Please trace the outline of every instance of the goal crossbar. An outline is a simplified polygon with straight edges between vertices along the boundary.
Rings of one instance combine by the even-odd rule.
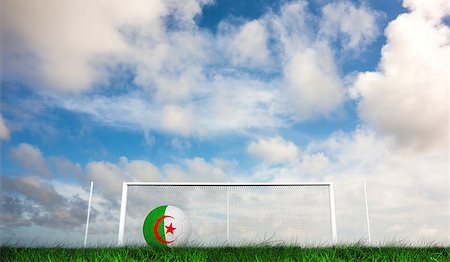
[[[286,182],[282,183],[264,182],[123,182],[122,189],[121,205],[119,222],[118,245],[123,245],[124,241],[125,222],[126,216],[128,188],[128,186],[176,186],[181,187],[204,186],[208,187],[221,186],[229,187],[246,186],[327,186],[329,194],[330,214],[332,241],[333,245],[337,243],[337,237],[336,218],[335,207],[334,184],[331,182]],[[227,237],[228,239],[229,227],[229,195],[227,195]]]

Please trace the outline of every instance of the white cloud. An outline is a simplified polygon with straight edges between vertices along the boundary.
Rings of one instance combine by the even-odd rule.
[[[125,157],[121,157],[119,161],[119,165],[122,169],[125,174],[130,176],[134,181],[145,182],[153,182],[161,180],[161,175],[159,169],[151,163],[147,161],[141,160],[134,160],[130,161]]]
[[[279,14],[269,13],[261,19],[263,21],[271,35],[271,40],[276,43],[271,47],[277,58],[273,63],[281,63],[280,69],[283,77],[280,82],[284,86],[282,96],[283,94],[288,102],[289,109],[285,113],[294,115],[296,119],[300,121],[329,115],[340,106],[344,99],[345,92],[342,87],[342,83],[335,64],[335,60],[333,51],[324,40],[323,42],[317,32],[311,25],[317,23],[318,19],[306,11],[307,2],[301,1],[289,3],[282,6]]]
[[[130,94],[130,95],[115,97],[70,97],[60,100],[55,101],[55,106],[62,107],[72,111],[88,114],[101,123],[108,124],[117,127],[148,130],[155,127],[155,123],[158,123],[159,113],[159,108],[146,102],[147,101],[138,95],[140,94]]]
[[[94,70],[92,59],[97,55],[104,55],[119,50],[124,50],[126,46],[113,26],[114,18],[108,16],[112,14],[99,13],[101,9],[106,7],[99,3],[95,4],[90,4],[86,2],[68,2],[48,1],[39,3],[32,1],[5,1],[2,5],[4,9],[9,10],[3,12],[2,23],[8,32],[1,32],[13,34],[20,40],[21,47],[31,51],[38,59],[38,69],[43,76],[45,83],[55,88],[74,90],[89,88],[93,81],[100,76]],[[99,45],[98,39],[102,40],[103,44]]]
[[[324,36],[333,40],[340,40],[343,50],[354,50],[359,51],[374,41],[379,34],[379,32],[376,20],[379,15],[378,13],[362,5],[358,8],[349,2],[341,2],[337,3],[330,3],[322,8],[323,17],[320,23],[320,28],[319,32],[324,35]]]
[[[79,163],[75,163],[64,157],[56,157],[52,156],[52,157],[47,158],[46,162],[47,162],[50,169],[54,171],[54,173],[59,175],[60,177],[71,178],[76,178],[80,179],[83,178],[83,171],[80,164]]]
[[[229,132],[246,133],[249,129],[272,128],[282,126],[283,123],[280,118],[284,111],[279,91],[272,87],[278,83],[265,83],[262,81],[250,79],[246,77],[239,78],[216,76],[214,80],[210,85],[214,88],[209,99],[202,99],[197,103],[195,112],[196,120],[195,126],[199,129],[199,134],[206,135]]]
[[[0,115],[0,139],[6,140],[9,139],[10,135],[10,131],[6,125],[4,120],[1,114]]]
[[[445,15],[450,14],[448,6],[442,1],[425,2],[417,1],[405,1],[405,5],[412,8],[412,12],[401,15],[391,22],[386,29],[387,44],[382,48],[382,56],[378,71],[361,73],[358,76],[351,90],[353,97],[360,99],[358,106],[359,114],[364,121],[382,135],[393,136],[402,146],[411,146],[422,150],[427,149],[447,147],[448,137],[448,108],[449,100],[448,91],[450,60],[450,31],[447,25],[443,24],[440,19]],[[442,5],[447,7],[441,9]]]
[[[300,49],[303,49],[311,44],[311,41],[314,37],[312,30],[309,29],[307,25],[310,22],[311,16],[306,9],[307,5],[307,1],[295,1],[284,5],[283,4],[279,13],[268,13],[266,17],[263,18],[269,27],[271,35],[273,35],[273,40],[276,40],[280,46],[275,50],[281,58],[282,61]]]
[[[212,161],[213,165],[222,169],[232,169],[238,166],[239,163],[234,159],[232,160],[228,160],[220,158],[213,158]]]
[[[192,126],[192,119],[191,114],[188,109],[177,106],[172,105],[168,105],[163,108],[161,118],[161,127],[166,130],[172,133],[178,134],[187,135],[191,132]]]
[[[263,138],[256,141],[250,142],[247,147],[248,153],[269,163],[288,163],[293,162],[297,160],[299,155],[299,150],[297,146],[291,141],[287,141],[283,138],[279,136],[268,138]]]
[[[161,36],[150,38],[143,31],[134,44],[133,54],[130,63],[135,64],[136,68],[134,82],[140,87],[150,94],[156,102],[167,103],[189,100],[197,89],[202,86],[201,83],[205,82],[204,68],[211,60],[215,56],[211,50],[213,49],[213,43],[210,35],[195,28],[187,28],[180,31],[166,32]]]
[[[198,181],[224,181],[227,179],[227,175],[223,169],[219,167],[214,163],[210,163],[206,162],[203,158],[195,157],[197,158],[183,160],[185,165],[192,178]]]
[[[330,159],[326,155],[321,152],[317,152],[319,153],[303,154],[301,160],[297,167],[299,172],[297,173],[303,176],[309,176],[312,178],[316,179],[322,175],[329,167],[331,163]]]
[[[263,66],[268,62],[269,56],[267,45],[267,40],[268,36],[265,28],[261,21],[257,20],[253,20],[244,24],[240,28],[236,28],[234,25],[222,25],[221,27],[225,32],[222,41],[223,41],[222,46],[225,52],[229,52],[230,59],[233,64],[248,66]],[[237,32],[231,31],[237,29]]]
[[[99,191],[103,193],[107,198],[114,201],[118,201],[121,193],[123,182],[131,182],[135,181],[144,182],[156,182],[161,181],[161,175],[158,168],[148,161],[140,160],[134,160],[130,161],[125,157],[121,157],[117,163],[103,162],[104,161],[95,162],[97,161],[89,162],[86,166],[87,179],[94,181]]]
[[[166,164],[163,168],[164,174],[168,181],[182,182],[183,181],[193,182],[197,181],[208,182],[213,182],[217,181],[222,182],[229,180],[229,176],[221,164],[214,161],[212,162],[207,162],[205,159],[198,157],[194,158],[181,160],[179,164]]]
[[[389,158],[392,153],[390,148],[391,142],[387,139],[380,140],[375,136],[374,132],[368,129],[361,128],[357,128],[351,135],[340,132],[335,133],[324,141],[313,141],[308,144],[306,151],[311,154],[319,152],[326,153],[332,163],[339,163],[328,167],[333,169],[333,173],[340,174],[346,174],[350,176],[360,174],[365,174],[368,170],[372,173],[376,173],[379,164],[382,164],[384,158]],[[349,174],[347,170],[352,170],[353,173]],[[360,156],[363,152],[366,156]],[[324,174],[330,171],[328,169]]]
[[[335,183],[338,227],[341,241],[356,241],[365,236],[366,232],[364,219],[365,215],[362,191],[362,179],[366,180],[368,188],[368,197],[372,230],[372,237],[375,243],[381,243],[387,239],[401,240],[417,243],[426,240],[436,241],[440,243],[448,243],[448,222],[449,218],[448,207],[448,152],[444,150],[431,152],[419,152],[414,150],[396,147],[392,140],[378,137],[375,132],[365,128],[359,128],[351,134],[337,133],[324,140],[310,142],[302,152],[300,161],[293,164],[277,166],[259,165],[254,168],[254,174],[247,179],[251,181],[289,181],[293,182],[304,181],[331,181]]]
[[[87,96],[69,97],[54,101],[54,105],[65,108],[72,111],[89,114],[97,121],[114,127],[132,129],[155,130],[180,135],[212,136],[222,132],[238,132],[243,133],[252,128],[271,128],[282,126],[283,122],[278,119],[284,110],[278,90],[273,90],[273,83],[264,83],[257,80],[228,78],[217,76],[208,83],[203,83],[197,92],[197,98],[191,101],[179,103],[149,103],[145,93],[138,92],[114,97],[91,97]]]
[[[65,229],[69,228],[76,231],[81,229],[80,226],[84,225],[85,217],[85,211],[87,208],[87,201],[83,200],[77,195],[71,195],[66,197],[57,192],[53,184],[35,176],[20,176],[15,178],[7,177],[2,177],[2,191],[0,197],[0,208],[2,212],[0,216],[1,224],[0,228],[7,232],[12,230],[11,226],[25,226],[38,225],[53,228]],[[96,218],[96,208],[92,209],[92,218]]]
[[[413,11],[418,15],[426,19],[432,20],[433,22],[438,24],[441,23],[441,19],[448,15],[450,12],[450,7],[447,2],[448,1],[442,0],[436,0],[431,4],[425,0],[403,0],[403,6]]]
[[[12,157],[19,162],[19,164],[33,174],[45,177],[50,177],[51,173],[44,159],[40,150],[32,145],[24,143],[22,143],[17,147],[12,149],[11,152]]]
[[[149,161],[143,160],[130,160],[126,157],[122,156],[117,163],[101,161],[92,161],[87,164],[85,168],[86,177],[78,177],[81,183],[85,184],[90,180],[94,181],[96,187],[96,191],[101,193],[107,200],[117,204],[120,199],[123,182],[147,182],[174,181],[178,182],[183,181],[227,181],[229,175],[227,171],[231,166],[224,166],[227,160],[218,161],[207,161],[203,158],[197,157],[190,159],[181,159],[173,163],[163,165],[161,170]]]
[[[128,60],[133,54],[133,46],[128,38],[137,32],[145,34],[149,39],[159,39],[164,38],[164,27],[162,18],[171,13],[176,13],[177,21],[181,23],[191,23],[194,16],[201,11],[200,7],[204,1],[184,1],[180,3],[173,1],[114,1],[87,1],[65,2],[49,0],[37,2],[33,1],[12,1],[4,0],[2,4],[2,34],[16,41],[10,43],[9,50],[17,55],[10,59],[24,59],[20,62],[10,61],[18,65],[14,73],[36,78],[45,86],[60,90],[82,91],[91,88],[93,84],[108,79],[106,73],[101,67],[124,59]],[[20,72],[26,68],[39,71],[38,75],[32,71]],[[35,58],[30,67],[30,57]],[[20,64],[29,66],[20,67]]]
[[[166,164],[160,170],[149,161],[141,160],[129,160],[122,156],[117,163],[101,162],[90,162],[83,168],[85,179],[79,182],[86,187],[88,180],[94,180],[94,208],[99,212],[97,218],[93,220],[94,236],[103,244],[111,230],[117,229],[118,206],[123,181],[227,181],[231,180],[266,181],[331,181],[335,183],[339,236],[340,241],[356,241],[365,236],[365,227],[361,180],[365,179],[367,183],[373,238],[376,243],[389,239],[400,239],[414,243],[428,239],[442,243],[448,243],[448,190],[448,151],[432,152],[420,152],[413,150],[395,147],[392,140],[378,137],[371,129],[360,128],[351,134],[339,132],[326,139],[310,142],[301,152],[295,144],[280,137],[265,138],[252,142],[248,146],[249,154],[254,150],[254,155],[268,162],[257,165],[250,176],[237,176],[229,172],[237,164],[223,159],[213,159],[209,161],[199,157],[179,160],[172,164]],[[86,208],[87,193],[59,182],[54,188],[35,177],[29,177],[10,182],[8,191],[22,194],[32,201],[48,207],[50,211],[53,202],[57,203],[56,207],[65,207],[61,212],[50,212],[51,218],[64,219],[72,212],[80,212]],[[1,198],[2,207],[18,214],[26,214],[22,211],[28,207],[25,202],[18,202],[11,198]],[[17,222],[26,227],[26,221],[13,221],[8,215],[1,218],[11,226]],[[68,219],[66,225],[73,223],[79,226],[84,218],[80,216],[75,219]],[[69,165],[65,159],[62,166],[73,166],[79,173],[79,165]],[[35,223],[44,223],[43,216],[38,216]],[[52,157],[52,161],[58,161],[61,157]],[[140,199],[148,202],[147,196]]]
[[[244,21],[238,25],[226,21],[221,23],[227,27],[215,35],[196,26],[194,18],[209,1],[152,1],[148,4],[138,1],[128,2],[124,8],[121,1],[107,2],[53,3],[48,0],[43,3],[6,1],[5,8],[18,10],[15,16],[8,14],[2,18],[5,25],[2,33],[15,35],[16,43],[5,42],[8,58],[3,63],[19,68],[17,72],[7,72],[8,76],[23,75],[17,79],[31,79],[36,86],[57,88],[61,90],[86,91],[80,96],[53,94],[50,105],[88,114],[104,124],[125,128],[162,131],[175,134],[207,136],[223,132],[233,132],[244,133],[251,129],[271,128],[286,125],[290,119],[302,120],[331,114],[343,101],[344,93],[331,50],[325,43],[317,42],[317,33],[309,28],[308,23],[317,23],[316,18],[306,12],[306,2],[300,1],[283,4],[279,13],[269,11],[258,20]],[[107,90],[96,89],[95,96],[87,91],[101,81],[105,81],[122,72],[123,67],[129,69],[135,89],[116,93],[113,85]],[[252,71],[257,70],[279,76],[268,79]],[[43,76],[46,84],[40,85],[34,78]],[[34,14],[28,19],[20,19],[28,13]],[[242,65],[249,66],[249,71],[242,70]],[[110,95],[102,96],[104,90]],[[51,10],[43,6],[51,6]]]
[[[89,162],[86,166],[86,171],[88,179],[93,181],[97,186],[97,190],[109,198],[118,201],[121,193],[121,187],[122,183],[132,179],[128,175],[124,174],[120,168],[116,165],[112,163],[104,162]]]
[[[318,116],[330,114],[334,110],[343,102],[344,94],[341,80],[337,74],[330,51],[325,45],[317,49],[313,48],[309,48],[295,53],[284,69],[287,85],[287,93],[291,103],[295,109],[295,113],[299,119],[306,119]]]

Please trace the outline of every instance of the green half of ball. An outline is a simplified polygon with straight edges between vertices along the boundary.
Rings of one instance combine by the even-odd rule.
[[[165,238],[164,225],[164,221],[165,213],[167,206],[166,204],[165,206],[161,206],[154,209],[148,214],[144,221],[143,228],[143,232],[144,238],[148,245],[155,247],[166,247],[168,243]]]

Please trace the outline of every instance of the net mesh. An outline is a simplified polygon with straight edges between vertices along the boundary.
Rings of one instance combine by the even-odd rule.
[[[190,241],[190,245],[212,246],[223,245],[246,245],[261,244],[314,245],[332,242],[329,195],[328,186],[324,185],[306,186],[295,185],[283,186],[159,186],[129,186],[124,239],[124,244],[145,244],[142,232],[143,221],[149,212],[160,205],[173,205],[182,209],[188,217],[192,227]],[[229,215],[229,234],[227,234],[227,219]]]

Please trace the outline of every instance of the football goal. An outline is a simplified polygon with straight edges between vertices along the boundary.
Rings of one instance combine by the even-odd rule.
[[[301,245],[332,244],[337,243],[337,236],[334,191],[333,183],[324,182],[312,183],[218,183],[192,182],[186,183],[176,182],[123,182],[118,237],[118,245],[145,244],[143,233],[143,224],[148,213],[157,207],[167,205],[176,206],[184,212],[190,221],[191,227],[189,245],[213,246],[222,245],[237,245],[272,244]]]

